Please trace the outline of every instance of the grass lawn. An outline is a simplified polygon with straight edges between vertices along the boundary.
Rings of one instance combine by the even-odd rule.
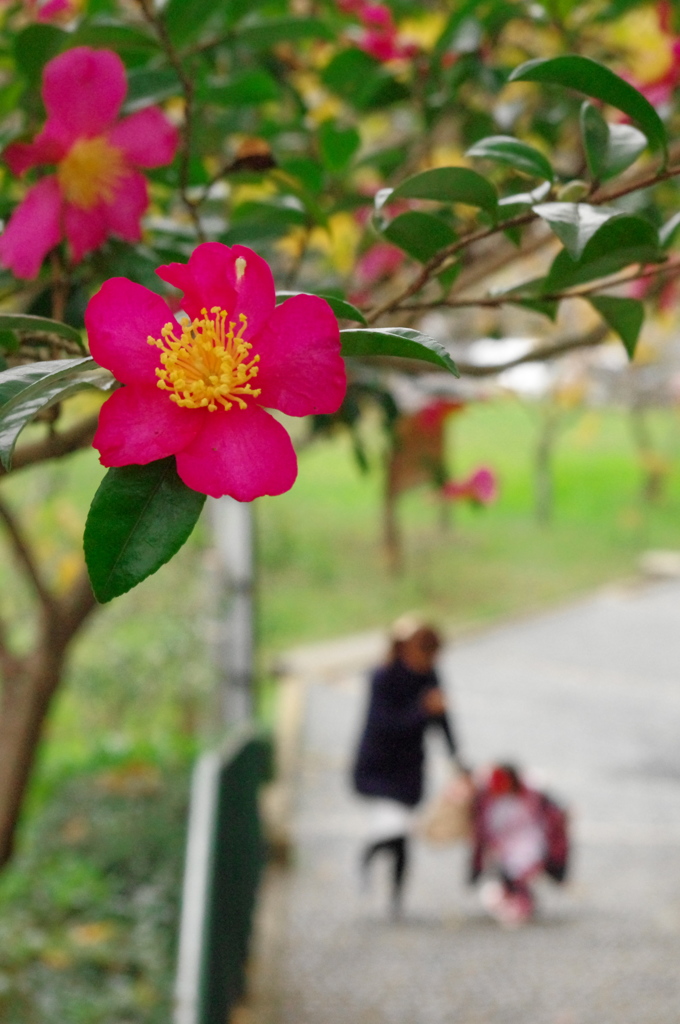
[[[262,645],[267,652],[296,643],[384,625],[406,609],[420,609],[454,632],[510,614],[538,609],[635,571],[638,553],[649,547],[680,547],[680,477],[671,472],[661,499],[652,505],[641,500],[641,475],[625,414],[612,412],[566,417],[554,458],[555,500],[553,523],[542,527],[535,520],[533,491],[533,454],[540,428],[540,411],[510,400],[472,407],[450,421],[450,446],[457,477],[484,463],[494,468],[500,480],[499,502],[485,510],[459,506],[451,510],[452,527],[442,530],[440,507],[426,488],[414,491],[401,498],[400,514],[404,535],[404,569],[398,576],[387,571],[382,545],[381,474],[359,474],[345,438],[310,448],[301,456],[299,481],[289,494],[258,502],[261,564],[260,595]],[[652,415],[650,425],[660,452],[670,463],[680,444],[680,419],[675,412],[663,411]]]

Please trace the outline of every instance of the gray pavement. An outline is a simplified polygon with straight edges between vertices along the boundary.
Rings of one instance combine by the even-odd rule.
[[[466,639],[445,652],[441,665],[466,757],[476,764],[499,758],[517,760],[571,806],[576,853],[571,883],[563,888],[541,885],[539,919],[521,930],[505,931],[485,917],[476,891],[464,886],[464,849],[416,846],[403,922],[390,923],[386,915],[386,882],[377,864],[370,893],[359,892],[356,857],[365,831],[365,811],[346,785],[348,768],[365,701],[365,670],[380,650],[379,639],[368,637],[306,651],[296,661],[304,699],[292,826],[295,851],[292,869],[268,891],[277,919],[277,942],[270,942],[268,1024],[680,1024],[680,582],[604,590],[571,606]],[[444,752],[433,736],[429,758],[432,788],[446,775]]]

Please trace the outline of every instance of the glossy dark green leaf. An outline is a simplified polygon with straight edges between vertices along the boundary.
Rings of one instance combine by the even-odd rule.
[[[239,27],[238,36],[239,43],[252,49],[267,48],[278,43],[296,41],[304,39],[322,39],[328,41],[334,41],[334,35],[329,26],[322,20],[311,17],[291,17],[273,17],[263,18],[259,24],[243,25]]]
[[[665,257],[659,245],[658,233],[651,223],[639,217],[623,215],[612,219],[603,224],[586,245],[579,260],[574,261],[565,250],[559,253],[543,283],[543,293],[558,291],[605,277],[633,264],[661,262]]]
[[[642,302],[632,298],[602,295],[589,297],[590,303],[600,314],[607,323],[620,337],[630,358],[634,356],[637,343],[644,321],[644,306]]]
[[[345,169],[359,148],[361,141],[358,131],[352,127],[342,128],[331,120],[326,120],[321,124],[318,134],[320,154],[324,164],[331,172],[338,172]]]
[[[0,374],[0,461],[8,470],[17,439],[24,427],[43,409],[57,401],[62,401],[81,390],[94,387],[105,391],[115,386],[116,382],[109,372],[101,368],[91,358],[78,358],[31,363],[9,369]]]
[[[548,224],[555,234],[562,242],[572,258],[578,260],[589,240],[604,223],[613,217],[622,215],[620,211],[610,207],[594,206],[584,203],[553,202],[535,205],[532,210]]]
[[[368,328],[340,330],[343,357],[376,356],[398,357],[429,362],[448,370],[456,376],[460,375],[455,363],[443,345],[434,339],[418,331],[405,328]]]
[[[554,177],[552,166],[546,156],[534,147],[511,136],[497,135],[481,139],[468,150],[466,155],[484,158],[508,165],[518,172],[552,182]]]
[[[668,158],[668,140],[664,125],[656,110],[640,92],[605,66],[589,58],[578,55],[562,55],[553,58],[532,60],[524,63],[511,73],[508,81],[531,81],[566,86],[612,106],[630,116],[644,133],[653,149],[661,150],[665,164]]]
[[[437,253],[456,241],[456,234],[448,224],[436,217],[419,211],[407,211],[393,219],[382,231],[385,238],[421,262],[426,262]]]
[[[602,181],[614,177],[630,166],[647,147],[647,137],[632,125],[620,124],[609,125],[596,107],[586,101],[581,108],[580,120],[586,159],[590,173],[595,180]]]
[[[60,336],[76,343],[82,347],[82,339],[78,330],[62,322],[43,317],[25,314],[0,313],[0,330],[10,330],[35,333],[47,333]]]
[[[44,66],[50,59],[59,53],[62,48],[67,44],[68,34],[62,30],[54,26],[46,24],[32,24],[19,33],[14,42],[14,52],[18,70],[32,83],[36,83],[40,80]]]
[[[343,319],[351,320],[366,325],[365,317],[357,307],[343,299],[331,295],[320,293],[314,293],[320,298],[324,299],[331,308],[336,317]],[[276,294],[277,303],[282,302],[286,299],[299,294],[311,294],[308,292],[284,291],[277,291]]]
[[[379,210],[386,202],[404,198],[424,199],[448,203],[461,203],[482,209],[495,219],[497,215],[498,198],[494,186],[478,173],[469,169],[460,167],[441,167],[425,171],[408,178],[392,190],[383,189],[376,196],[376,209]]]
[[[104,603],[126,592],[155,572],[172,557],[187,540],[196,524],[205,501],[205,496],[187,487],[178,476],[174,456],[142,466],[134,465],[109,469],[95,495],[90,508],[84,534],[85,557],[94,593],[99,602]]]

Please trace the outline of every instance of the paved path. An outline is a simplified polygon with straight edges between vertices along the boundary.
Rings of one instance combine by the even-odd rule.
[[[376,870],[370,895],[359,893],[356,863],[364,828],[363,808],[346,787],[348,761],[362,716],[365,688],[362,672],[342,668],[343,646],[307,653],[303,746],[293,822],[296,856],[294,867],[279,896],[280,925],[275,967],[275,999],[268,1024],[680,1024],[680,582],[601,592],[572,606],[466,640],[444,655],[441,669],[450,691],[466,756],[476,763],[499,758],[520,759],[572,805],[577,848],[572,883],[563,890],[544,884],[539,920],[522,930],[506,932],[484,917],[476,892],[463,886],[463,850],[417,848],[402,923],[388,923],[385,914],[385,881]],[[444,771],[443,754],[434,736],[430,759],[435,779]],[[359,651],[363,662],[376,647],[371,638]]]

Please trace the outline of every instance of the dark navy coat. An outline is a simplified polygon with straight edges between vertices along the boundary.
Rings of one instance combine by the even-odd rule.
[[[414,672],[399,661],[375,670],[372,676],[367,719],[361,736],[353,772],[354,787],[360,794],[392,799],[410,807],[416,805],[422,797],[424,756],[424,737],[427,726],[434,725],[443,730],[450,752],[454,755],[456,748],[453,732],[446,715],[430,716],[422,706],[422,697],[426,691],[440,685],[434,670],[424,674]]]

